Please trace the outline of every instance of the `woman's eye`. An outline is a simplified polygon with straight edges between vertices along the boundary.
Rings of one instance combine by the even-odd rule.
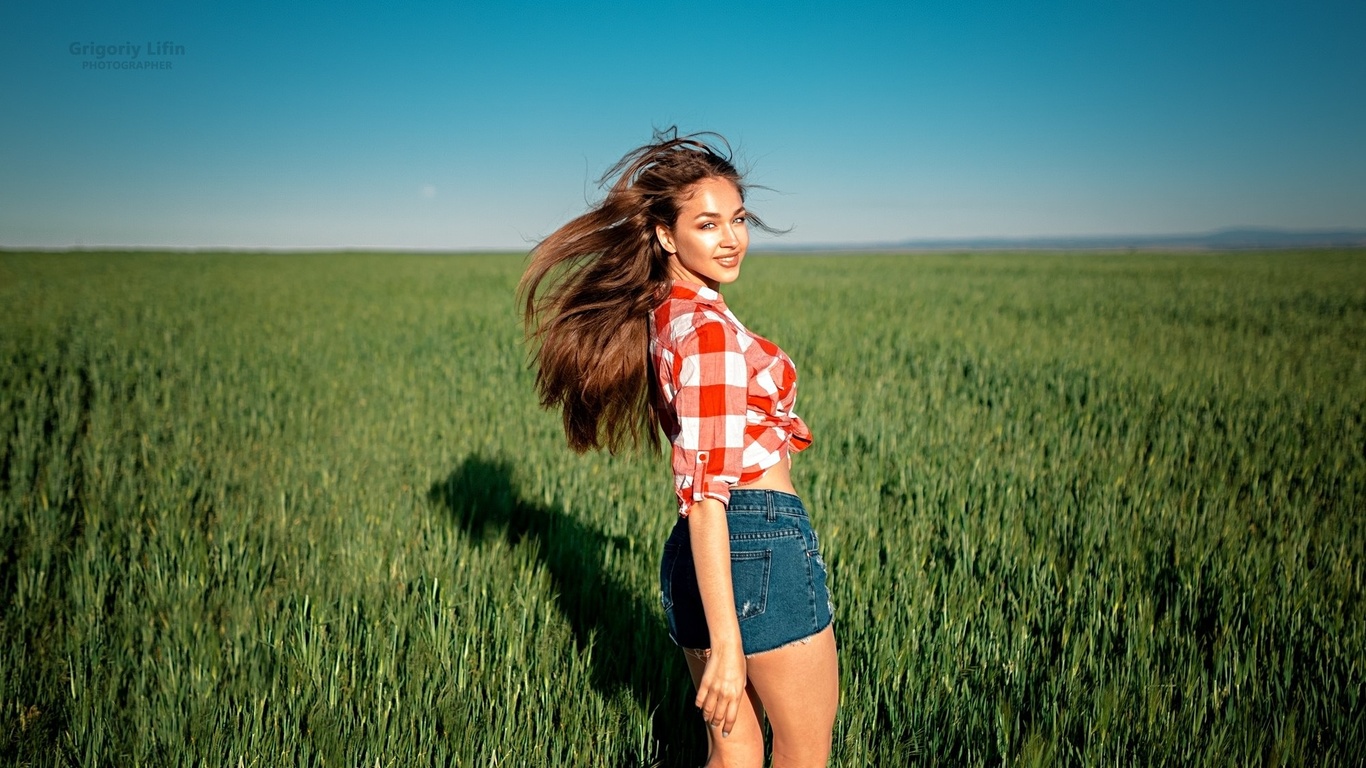
[[[735,219],[735,223],[742,225],[747,223],[747,216],[740,216]]]
[[[715,224],[711,222],[707,222],[702,225],[701,228],[704,229],[714,228],[716,226]]]

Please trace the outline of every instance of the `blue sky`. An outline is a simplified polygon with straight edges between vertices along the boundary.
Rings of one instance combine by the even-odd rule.
[[[53,2],[0,5],[0,246],[366,247],[443,249],[526,248],[598,197],[595,180],[620,154],[649,139],[653,127],[719,131],[730,140],[753,182],[773,189],[754,193],[750,203],[770,223],[793,231],[764,245],[870,242],[935,237],[1189,233],[1233,226],[1366,228],[1366,3],[1355,2],[879,3],[451,3]],[[138,58],[116,51],[103,62],[164,61],[169,69],[101,69],[93,45],[139,46]]]

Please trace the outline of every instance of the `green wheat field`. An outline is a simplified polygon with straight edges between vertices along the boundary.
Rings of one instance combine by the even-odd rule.
[[[538,410],[513,294],[525,255],[2,253],[0,272],[0,764],[23,766],[684,766],[701,764],[706,746],[681,657],[667,638],[657,595],[657,561],[675,512],[663,454],[574,456],[564,445],[557,415]],[[793,465],[830,565],[843,686],[832,765],[1359,765],[1365,740],[1366,251],[1264,253],[752,255],[726,299],[747,325],[789,351],[803,379],[798,407],[817,440]]]

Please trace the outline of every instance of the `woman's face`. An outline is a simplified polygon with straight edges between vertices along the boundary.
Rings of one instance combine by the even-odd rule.
[[[695,183],[689,189],[690,194],[682,204],[673,228],[656,226],[656,236],[669,254],[669,276],[675,279],[702,284],[714,290],[737,279],[749,240],[743,201],[735,184],[726,179],[713,177]]]

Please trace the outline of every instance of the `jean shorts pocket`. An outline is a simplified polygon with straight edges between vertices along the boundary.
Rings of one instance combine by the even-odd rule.
[[[732,551],[731,556],[732,579],[737,618],[741,622],[760,615],[766,610],[772,557],[771,549],[757,551]]]

